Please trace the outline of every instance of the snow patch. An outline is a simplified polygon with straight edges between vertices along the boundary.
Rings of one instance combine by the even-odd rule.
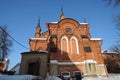
[[[85,24],[89,24],[87,23],[80,23],[78,24],[83,24],[84,25]]]
[[[29,38],[32,40],[47,40],[47,38]]]
[[[28,75],[8,75],[10,76],[6,75],[0,75],[0,80],[38,80],[42,78],[38,76]],[[96,77],[85,77],[81,80],[120,80],[120,74],[109,74],[109,77],[104,77],[100,76]],[[49,75],[44,79],[47,80],[63,80],[59,78],[54,76],[49,76]]]
[[[88,63],[96,63],[96,61],[92,60],[86,60],[83,62]]]
[[[81,80],[120,80],[120,74],[109,74],[109,77],[104,77],[100,76],[96,77],[85,77]]]
[[[40,79],[42,78],[38,76],[28,75],[0,75],[0,80],[33,80]]]
[[[90,38],[90,40],[104,40],[101,38]]]
[[[49,22],[52,23],[59,23],[57,22]]]
[[[45,80],[63,80],[59,78],[54,76],[47,76]]]

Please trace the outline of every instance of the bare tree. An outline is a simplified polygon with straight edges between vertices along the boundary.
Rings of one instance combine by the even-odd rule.
[[[104,1],[109,5],[113,5],[115,7],[119,5],[120,5],[120,0],[102,0]]]
[[[112,5],[114,7],[120,6],[120,0],[102,0],[105,1],[108,5]],[[118,27],[119,25],[118,29],[120,26],[120,15],[116,15],[118,16],[115,16],[113,20],[114,20],[114,22]]]
[[[117,29],[120,30],[120,15],[118,15],[114,17],[114,22],[117,26]]]
[[[111,52],[112,51],[120,54],[120,43],[119,42],[117,43],[110,48]]]
[[[3,60],[4,60],[5,56],[6,58],[9,52],[10,52],[10,48],[12,45],[12,41],[9,37],[6,26],[0,26],[0,59]]]
[[[118,30],[118,36],[120,36],[120,32],[119,34],[120,28],[120,15],[116,15],[118,16],[113,17],[113,22],[117,25],[116,29]],[[114,7],[120,6],[120,0],[102,0],[106,2],[107,2],[108,5],[112,5]],[[120,40],[118,40],[115,45],[114,45],[109,49],[114,52],[120,53]]]

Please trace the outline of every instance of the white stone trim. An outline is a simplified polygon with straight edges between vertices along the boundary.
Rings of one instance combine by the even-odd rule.
[[[78,41],[76,37],[74,36],[73,35],[70,39],[71,52],[72,53],[73,52],[72,49],[73,51],[72,46],[72,39],[74,39],[76,43],[75,46],[76,44],[76,50],[77,54],[79,54],[79,50]]]
[[[58,65],[80,65],[84,64],[84,62],[58,62]]]
[[[92,60],[85,60],[84,63],[96,63],[96,61]]]
[[[39,52],[43,52],[48,53],[48,51],[40,50],[39,51]]]
[[[47,40],[47,38],[29,38],[32,40]]]
[[[67,43],[66,46],[67,44],[66,48],[67,46],[67,51],[69,54],[68,42],[68,38],[65,36],[64,35],[61,39],[61,54],[63,54],[63,46],[62,48],[63,44],[62,42],[64,38],[65,40],[66,38]]]
[[[106,66],[103,64],[98,64],[98,66]]]
[[[50,60],[50,63],[53,64],[58,64],[58,61],[56,60]]]
[[[52,64],[65,65],[81,65],[87,63],[96,63],[96,61],[92,60],[86,60],[82,62],[59,62],[56,60],[50,60],[51,65]],[[100,66],[104,66],[104,64],[99,64],[101,65],[97,65]]]
[[[83,62],[59,62],[56,60],[50,60],[51,65],[52,64],[65,65],[74,65],[75,64],[76,65],[80,65],[85,63]]]

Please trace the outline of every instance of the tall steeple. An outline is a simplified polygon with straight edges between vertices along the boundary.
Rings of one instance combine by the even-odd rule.
[[[40,21],[40,17],[38,17],[38,23],[36,28],[35,37],[35,38],[39,38],[41,33]]]
[[[65,17],[64,18],[63,8],[61,8],[61,11],[60,20],[64,19]]]

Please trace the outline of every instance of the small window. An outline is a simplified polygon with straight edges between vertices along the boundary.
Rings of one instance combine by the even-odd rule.
[[[56,52],[57,51],[57,47],[51,47],[50,50],[50,52]]]
[[[57,47],[55,43],[52,41],[50,41],[50,52],[56,52],[57,51]]]
[[[112,53],[112,58],[114,58],[114,55]]]
[[[84,47],[85,52],[91,52],[91,47]]]
[[[72,29],[71,31],[71,28],[66,28],[66,33],[71,33]]]
[[[57,38],[57,35],[56,34],[52,34],[51,37],[53,38]]]
[[[86,35],[81,35],[81,38],[88,38],[88,36]]]

